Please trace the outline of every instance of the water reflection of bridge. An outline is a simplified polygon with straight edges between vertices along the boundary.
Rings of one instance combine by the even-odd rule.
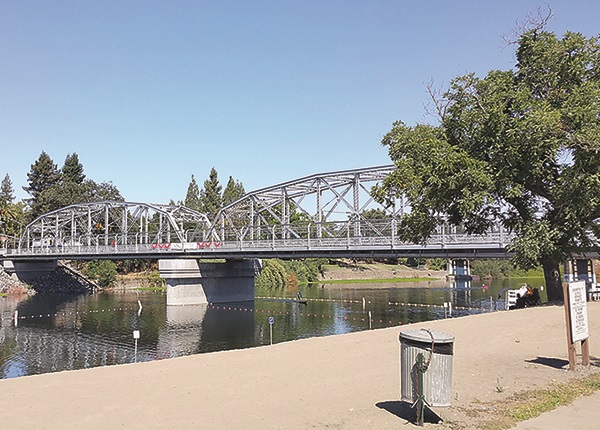
[[[155,304],[139,314],[137,301],[132,301],[131,305],[114,309],[103,307],[99,300],[97,309],[83,309],[81,297],[52,305],[41,314],[42,303],[31,300],[24,302],[1,300],[2,307],[0,327],[0,343],[4,357],[0,361],[0,373],[3,378],[109,365],[129,363],[135,361],[135,350],[132,329],[141,329],[137,361],[144,361],[182,356],[202,352],[203,344],[218,351],[227,341],[235,344],[236,336],[241,344],[252,335],[254,328],[254,313],[236,313],[225,322],[218,323],[206,305],[182,307],[170,307]],[[18,327],[14,326],[12,318],[15,310],[19,310]],[[52,300],[50,296],[45,296],[43,301]],[[163,312],[162,317],[158,314],[159,310]]]

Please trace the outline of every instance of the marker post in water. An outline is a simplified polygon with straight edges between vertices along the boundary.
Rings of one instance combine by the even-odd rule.
[[[138,330],[134,330],[133,332],[133,336],[135,344],[134,351],[134,362],[137,363],[137,348],[138,340],[140,337],[140,331]]]
[[[268,320],[270,329],[270,343],[272,346],[273,342],[273,332],[272,328],[274,323],[274,317],[272,316],[270,316]]]

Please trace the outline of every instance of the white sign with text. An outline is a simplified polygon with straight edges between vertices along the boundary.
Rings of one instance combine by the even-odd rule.
[[[572,338],[572,342],[576,342],[584,340],[588,338],[589,334],[587,312],[586,289],[586,285],[585,281],[570,282],[568,286],[569,298],[569,305],[571,328]]]

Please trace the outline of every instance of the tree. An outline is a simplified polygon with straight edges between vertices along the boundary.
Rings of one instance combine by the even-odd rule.
[[[71,182],[77,184],[83,184],[85,177],[83,166],[79,161],[78,155],[75,153],[71,154],[68,154],[66,158],[62,169],[63,179],[66,182]]]
[[[90,179],[86,179],[83,168],[76,153],[67,155],[62,170],[58,170],[52,159],[43,151],[39,158],[31,167],[31,171],[28,175],[29,187],[23,188],[33,197],[27,201],[30,207],[27,223],[41,215],[66,206],[79,203],[110,200],[119,201],[124,200],[118,189],[110,182],[97,183]]]
[[[31,171],[27,174],[29,186],[27,187],[22,188],[35,199],[40,193],[59,182],[61,176],[56,164],[53,161],[43,150],[38,159],[31,166]]]
[[[191,180],[188,186],[186,197],[184,201],[184,206],[190,209],[196,210],[200,210],[200,191],[196,181],[193,174]]]
[[[111,181],[98,183],[89,179],[84,182],[84,191],[85,201],[89,202],[110,201],[124,201],[124,199],[116,186]]]
[[[526,270],[537,265],[543,266],[549,300],[562,300],[560,265],[573,254],[597,245],[600,229],[595,221],[600,217],[600,48],[597,37],[587,38],[578,33],[567,32],[562,39],[539,27],[522,33],[517,44],[515,70],[491,71],[481,79],[472,74],[455,78],[441,98],[433,97],[441,122],[436,126],[418,124],[414,128],[397,121],[382,140],[398,169],[372,192],[380,202],[389,202],[391,196],[405,193],[412,210],[402,218],[399,234],[404,240],[423,241],[442,223],[461,224],[467,233],[482,233],[498,222],[516,235],[510,248],[513,263]]]
[[[223,192],[222,201],[222,205],[226,206],[238,200],[245,194],[245,190],[241,182],[234,180],[232,176],[229,176],[228,182]]]
[[[200,209],[207,215],[210,220],[214,219],[217,213],[222,208],[221,186],[218,180],[218,175],[216,169],[213,167],[210,172],[209,177],[204,183],[203,189],[200,195]]]
[[[54,198],[42,197],[42,193],[59,183],[61,179],[61,173],[51,158],[43,150],[38,159],[31,166],[31,171],[27,174],[29,186],[23,188],[32,198],[28,200],[31,210],[29,215],[30,219],[34,219],[38,216],[55,208],[51,207]]]
[[[10,177],[7,173],[1,183],[0,190],[0,203],[8,204],[13,203],[14,197],[14,191],[12,183]]]
[[[86,275],[97,283],[101,287],[112,287],[116,281],[117,271],[116,263],[110,260],[92,260],[87,265],[85,272]]]

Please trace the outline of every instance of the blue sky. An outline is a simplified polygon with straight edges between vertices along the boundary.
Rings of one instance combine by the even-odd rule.
[[[482,76],[491,69],[510,69],[514,64],[514,48],[503,41],[528,14],[549,3],[554,15],[547,29],[561,35],[569,29],[591,36],[599,33],[600,2],[579,0],[542,2],[523,0],[485,1],[403,1],[399,0],[341,1],[315,0],[291,1],[166,1],[0,0],[0,177],[10,174],[18,200],[28,196],[20,188],[27,185],[27,172],[43,150],[61,167],[67,154],[77,152],[88,177],[98,182],[113,181],[126,200],[160,203],[184,199],[192,173],[201,186],[214,165],[224,186],[229,175],[242,182],[248,191],[320,172],[390,164],[389,157],[379,141],[397,119],[409,124],[436,121],[425,113],[428,83],[443,89],[453,77],[471,72]]]

